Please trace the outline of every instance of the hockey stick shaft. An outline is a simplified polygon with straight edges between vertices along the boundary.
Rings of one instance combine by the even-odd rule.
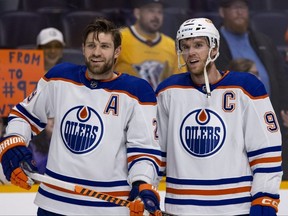
[[[32,179],[36,181],[40,182],[60,188],[75,192],[82,195],[92,197],[112,203],[116,204],[117,205],[126,207],[130,209],[130,205],[131,206],[133,202],[113,196],[105,193],[96,191],[79,185],[63,181],[53,178],[49,176],[42,175],[38,173],[35,173],[25,170],[25,173]],[[170,214],[162,211],[160,211],[156,213],[158,214],[156,215],[169,216],[174,216]]]
[[[80,194],[88,196],[91,196],[100,199],[105,200],[109,202],[112,202],[118,205],[125,206],[129,208],[132,202],[127,200],[121,199],[113,196],[105,197],[105,194],[104,196],[100,193],[93,190],[82,187],[77,185],[76,187],[75,185],[75,191]],[[174,216],[172,215],[167,213],[159,210],[154,213],[155,216]],[[115,200],[115,201],[113,200],[114,198]]]
[[[128,207],[129,208],[131,202],[127,200],[122,199],[114,196],[99,192],[77,185],[75,185],[75,189],[74,191],[79,194],[81,194],[87,196],[93,197],[109,202],[122,206]]]
[[[93,197],[106,201],[119,205],[129,207],[130,203],[130,201],[125,200],[111,195],[86,188],[79,185],[63,181],[47,176],[36,173],[28,172],[30,171],[25,170],[25,172],[28,176],[34,180],[64,189],[75,192],[82,195]]]

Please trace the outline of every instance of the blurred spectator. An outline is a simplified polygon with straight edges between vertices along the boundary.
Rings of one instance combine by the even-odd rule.
[[[160,29],[163,23],[163,12],[164,6],[162,0],[132,0],[134,6],[133,13],[136,20],[134,24],[122,30],[122,50],[115,67],[115,71],[123,72],[140,77],[148,81],[155,90],[159,82],[168,77],[174,73],[178,73],[177,58],[174,40],[168,36],[160,32]]]
[[[255,62],[259,76],[264,84],[266,89],[270,96],[274,108],[281,126],[283,136],[283,142],[287,141],[288,129],[282,127],[286,125],[282,122],[287,118],[288,120],[288,114],[284,111],[282,113],[286,115],[286,118],[281,117],[281,110],[287,110],[288,108],[288,94],[287,81],[284,68],[284,61],[272,40],[265,34],[257,32],[249,27],[250,23],[248,0],[221,0],[220,3],[219,13],[222,19],[223,23],[220,29],[221,44],[220,49],[221,54],[216,61],[217,67],[227,69],[229,64],[232,59],[241,58],[247,58]]]
[[[44,59],[45,73],[51,68],[57,64],[60,63],[63,56],[63,50],[65,45],[63,35],[60,31],[55,28],[46,28],[40,31],[38,35],[36,40],[36,44],[38,49],[42,49],[44,53]],[[46,128],[38,135],[32,138],[29,144],[29,149],[32,151],[34,160],[36,161],[39,172],[43,174],[45,171],[47,160],[48,153],[53,127],[53,119],[49,119]],[[8,182],[5,178],[2,171],[2,166],[0,166],[0,183],[7,184]],[[4,135],[5,126],[3,127],[2,123],[4,118],[0,118],[0,137]]]
[[[284,38],[287,46],[288,44],[288,27],[285,33]],[[288,48],[286,48],[286,58],[285,59],[287,65],[288,63]]]
[[[260,79],[258,70],[257,69],[256,65],[252,60],[245,58],[239,58],[231,60],[229,65],[228,68],[231,71],[245,72],[249,72],[249,73],[253,74]]]
[[[49,27],[41,30],[37,37],[36,45],[38,49],[43,49],[44,54],[44,58],[45,72],[46,72],[51,68],[57,64],[61,62],[63,55],[63,51],[65,44],[62,32],[55,28]],[[32,138],[29,144],[29,148],[33,154],[33,158],[36,162],[39,173],[45,173],[49,148],[53,129],[54,121],[53,119],[49,119],[45,128],[41,133],[36,136]]]
[[[50,140],[51,140],[54,123],[54,119],[48,119],[48,120],[47,124],[45,128],[41,133],[34,137],[32,139],[29,144],[28,148],[32,151],[33,155],[33,158],[36,162],[39,173],[44,174],[45,172],[47,161],[48,153],[50,144]]]
[[[286,44],[288,44],[288,27],[285,33],[284,39],[285,39]]]
[[[45,70],[46,72],[51,68],[57,64],[60,63],[63,56],[63,50],[65,45],[63,36],[62,32],[55,28],[51,27],[50,28],[46,28],[40,31],[40,32],[37,37],[37,43],[36,41],[37,47],[38,49],[42,49],[44,52],[44,60]]]
[[[0,117],[0,138],[4,136],[5,135],[5,131],[7,124],[7,117]],[[8,183],[8,181],[6,179],[2,170],[2,166],[0,163],[0,185],[3,185]]]
[[[0,138],[4,136],[5,134],[5,130],[7,123],[6,121],[7,117],[0,117]]]

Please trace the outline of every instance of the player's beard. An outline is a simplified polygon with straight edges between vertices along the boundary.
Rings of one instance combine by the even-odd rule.
[[[90,63],[89,59],[85,58],[85,63],[88,69],[88,73],[89,73],[93,76],[102,75],[108,74],[107,75],[112,72],[112,70],[114,63],[114,59],[112,59],[105,63],[101,66],[100,67],[96,66],[92,66],[91,61]],[[94,77],[90,77],[92,78]]]

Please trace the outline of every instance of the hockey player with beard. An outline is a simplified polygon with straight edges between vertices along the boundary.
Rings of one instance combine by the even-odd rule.
[[[32,155],[27,146],[32,136],[38,134],[45,128],[48,118],[54,118],[54,123],[45,175],[55,179],[79,185],[132,201],[139,197],[143,202],[146,210],[153,213],[159,210],[159,193],[153,189],[152,185],[157,186],[159,178],[158,174],[161,164],[161,154],[159,144],[155,135],[156,127],[156,96],[148,82],[142,79],[113,71],[114,62],[121,52],[121,34],[114,24],[104,19],[96,19],[84,29],[82,47],[86,65],[76,65],[68,63],[59,64],[48,71],[38,83],[37,89],[22,102],[15,106],[9,116],[9,121],[5,137],[0,142],[0,159],[6,179],[14,184],[26,189],[30,189],[33,182],[26,174],[21,165],[23,162],[29,170],[37,172],[37,166],[32,159]],[[72,192],[57,188],[52,185],[41,183],[34,203],[39,206],[37,216],[74,215],[129,215],[129,209],[121,206],[91,197],[82,196]]]

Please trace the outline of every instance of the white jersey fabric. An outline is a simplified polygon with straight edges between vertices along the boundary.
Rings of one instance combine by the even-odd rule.
[[[165,211],[177,215],[234,215],[249,214],[252,196],[259,192],[269,194],[278,195],[282,176],[281,161],[281,138],[280,129],[270,100],[263,85],[255,76],[248,73],[232,72],[222,73],[223,77],[216,83],[210,84],[212,95],[208,98],[205,92],[205,85],[194,85],[189,72],[181,74],[173,75],[161,83],[156,91],[158,106],[157,118],[159,129],[159,142],[166,156],[166,186]]]
[[[39,82],[36,90],[24,101],[15,106],[9,117],[8,135],[15,134],[23,136],[28,144],[31,134],[35,135],[45,128],[48,118],[54,118],[54,125],[47,165],[46,175],[50,176],[56,179],[73,183],[125,199],[129,194],[131,183],[137,180],[142,180],[157,186],[159,167],[161,163],[161,153],[158,141],[155,136],[156,102],[156,97],[152,88],[145,80],[125,74],[118,74],[116,79],[99,81],[88,79],[86,73],[86,67],[64,63],[58,65],[49,71]],[[120,207],[114,204],[91,197],[82,196],[47,185],[41,184],[35,200],[36,204],[46,210],[65,215],[130,215],[127,207]]]

